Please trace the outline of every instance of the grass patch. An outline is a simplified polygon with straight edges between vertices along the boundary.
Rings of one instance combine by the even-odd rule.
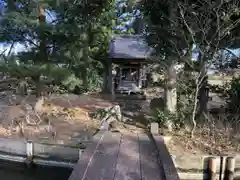
[[[232,80],[232,76],[225,76],[221,77],[223,76],[213,75],[208,75],[208,79],[211,80],[224,80],[228,81]]]

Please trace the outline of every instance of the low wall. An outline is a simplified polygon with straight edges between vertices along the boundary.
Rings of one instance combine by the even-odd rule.
[[[2,138],[1,136],[0,141],[0,160],[4,160],[9,161],[26,163],[28,164],[32,163],[40,165],[54,166],[59,167],[68,167],[72,168],[79,159],[79,158],[81,154],[84,149],[76,148],[71,147],[62,145],[49,144],[20,140],[8,138]]]
[[[84,147],[79,147],[77,148],[72,147],[64,145],[56,144],[38,143],[40,142],[27,141],[19,139],[6,138],[0,137],[0,160],[4,160],[8,161],[19,162],[29,164],[34,163],[40,165],[60,167],[68,167],[73,168],[79,159],[80,158],[85,146],[87,146],[93,142],[91,140],[84,142]],[[103,108],[106,112],[102,118],[101,124],[99,128],[100,131],[95,133],[94,137],[101,133],[100,130],[109,130],[109,120],[114,121],[121,120],[121,112],[119,106],[116,105],[111,107]]]
[[[169,154],[164,156],[169,156],[170,160],[168,161],[172,161],[173,165],[177,172],[180,180],[200,180],[207,179],[208,177],[208,166],[209,158],[213,157],[216,159],[216,163],[217,167],[216,170],[217,177],[220,177],[220,174],[222,174],[222,180],[223,178],[224,170],[225,168],[226,158],[230,156],[230,155],[227,156],[215,156],[207,155],[189,154],[179,155],[173,154],[168,151]],[[166,144],[170,142],[172,138],[157,135],[153,135],[153,138],[156,143],[158,147],[158,151],[162,151],[162,147],[161,143],[165,144],[166,150],[167,148]],[[231,157],[235,157],[235,169],[234,178],[240,178],[240,155],[231,155],[231,156]]]
[[[171,157],[180,177],[180,179],[205,179],[207,178],[208,166],[209,158],[214,157],[216,160],[216,170],[217,176],[221,177],[220,176],[220,173],[223,176],[225,168],[226,162],[226,158],[230,156],[217,156],[205,155],[201,156],[196,154],[197,155],[188,155],[178,156],[174,154],[171,154]],[[238,155],[232,156],[231,154],[231,157],[235,157],[235,170],[234,177],[240,177],[240,156]]]

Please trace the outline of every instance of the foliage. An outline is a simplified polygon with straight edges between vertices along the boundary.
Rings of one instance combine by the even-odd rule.
[[[231,81],[226,83],[223,85],[212,85],[210,86],[211,92],[217,93],[220,97],[227,101],[228,111],[235,114],[240,112],[239,110],[240,106],[240,102],[239,104],[240,98],[240,78],[238,77],[233,77]]]
[[[239,113],[240,111],[240,78],[238,77],[234,77],[231,82],[230,84],[230,88],[227,95],[228,99],[228,107],[231,112],[235,113]]]
[[[165,124],[168,120],[168,118],[162,110],[158,109],[156,109],[154,116],[155,121],[160,125],[160,126]]]
[[[82,81],[79,79],[73,74],[72,74],[63,81],[62,82],[63,85],[68,91],[73,92],[76,88],[80,89],[82,84]]]
[[[196,45],[195,52],[204,54],[201,58],[205,61],[211,61],[215,51],[234,43],[237,36],[236,31],[240,28],[239,19],[239,14],[240,10],[238,4],[234,1],[230,1],[222,4],[218,4],[218,1],[212,1],[210,2],[206,1],[201,3],[197,1],[180,1],[172,0],[168,1],[146,0],[142,0],[142,11],[148,24],[146,29],[147,33],[147,41],[150,46],[154,47],[160,59],[168,59],[169,56],[177,58],[180,60],[189,64],[191,60],[191,54],[193,51],[193,45]]]
[[[239,14],[240,10],[238,2],[234,1],[221,2],[217,1],[206,1],[202,2],[198,1],[189,1],[165,0],[161,1],[155,0],[141,0],[141,10],[147,23],[146,30],[146,40],[150,46],[155,49],[154,59],[156,64],[163,65],[166,67],[166,85],[171,82],[179,84],[177,88],[178,94],[178,109],[176,113],[180,119],[191,120],[194,126],[193,131],[197,124],[196,115],[198,112],[202,115],[206,112],[207,106],[206,90],[207,86],[207,80],[206,76],[208,67],[216,63],[216,54],[223,49],[224,50],[235,45],[235,47],[240,46],[236,39],[239,39],[240,19]],[[173,65],[178,63],[183,63],[185,67],[184,71],[184,75],[177,79],[174,76],[174,67]],[[197,62],[192,61],[193,54],[197,54]],[[173,97],[169,97],[165,99],[176,100],[170,99]],[[192,79],[193,73],[196,75]],[[166,86],[165,88],[166,92],[168,89]],[[187,72],[190,74],[187,76]]]
[[[154,121],[158,123],[161,127],[167,127],[169,123],[173,123],[175,129],[178,129],[184,126],[184,120],[183,118],[185,117],[181,116],[181,117],[176,115],[175,113],[172,113],[166,109],[165,110],[157,109],[156,109],[154,113]]]
[[[35,77],[35,81],[41,76],[45,76],[59,84],[61,81],[71,89],[75,87],[87,90],[97,88],[102,84],[99,77],[105,72],[109,41],[112,37],[113,31],[113,26],[117,24],[114,19],[117,17],[116,10],[116,3],[114,0],[94,1],[89,2],[77,1],[72,2],[66,1],[42,0],[44,1],[17,1],[7,0],[2,3],[5,4],[5,10],[1,19],[0,41],[13,46],[17,43],[20,43],[26,47],[27,52],[21,52],[10,61],[6,56],[8,63],[0,67],[11,76],[20,77]],[[11,48],[9,54],[11,56]]]

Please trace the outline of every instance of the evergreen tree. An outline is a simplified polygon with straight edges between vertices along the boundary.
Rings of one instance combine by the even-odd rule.
[[[89,80],[94,75],[102,68],[103,60],[106,56],[109,42],[112,34],[112,27],[116,14],[114,10],[115,2],[110,0],[86,2],[78,1],[56,1],[52,0],[34,1],[22,1],[4,0],[5,10],[1,22],[1,35],[0,40],[5,43],[9,43],[13,45],[16,43],[22,43],[28,48],[27,52],[19,53],[18,60],[21,63],[15,68],[21,68],[27,74],[21,73],[21,76],[30,76],[36,84],[40,84],[40,77],[43,75],[49,79],[55,79],[59,74],[64,75],[60,80],[62,81],[67,78],[70,74],[74,73],[76,77],[81,79],[85,89],[89,89]],[[10,63],[2,65],[6,71],[10,71]],[[57,64],[64,64],[64,67],[59,68]],[[50,22],[47,22],[46,17],[49,17]],[[11,63],[12,65],[16,66],[16,63]],[[99,60],[95,58],[100,56]],[[54,73],[52,72],[54,68]],[[66,71],[67,73],[62,73]]]

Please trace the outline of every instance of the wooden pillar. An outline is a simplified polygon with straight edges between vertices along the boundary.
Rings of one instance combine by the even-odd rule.
[[[112,94],[113,92],[113,83],[112,68],[112,64],[111,60],[109,60],[108,67],[108,74],[107,83],[108,89],[107,87],[108,91],[109,92]]]
[[[143,68],[142,64],[139,65],[138,74],[138,87],[141,88],[142,88],[142,68]]]
[[[121,84],[122,80],[122,67],[120,65],[119,74],[119,84]]]

